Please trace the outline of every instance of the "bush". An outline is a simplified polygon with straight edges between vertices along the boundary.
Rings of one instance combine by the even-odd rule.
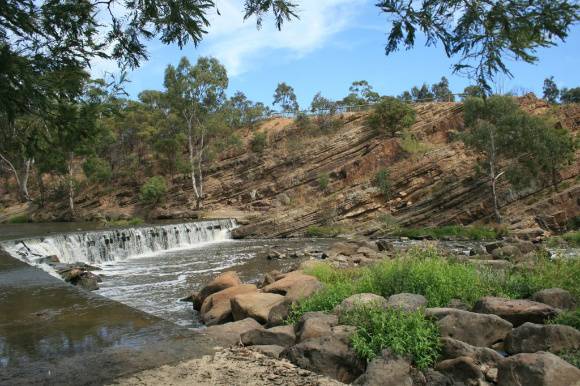
[[[385,349],[388,348],[395,354],[409,358],[420,369],[425,369],[433,365],[438,358],[440,349],[438,327],[433,321],[429,320],[420,312],[407,312],[397,309],[385,309],[375,306],[362,306],[340,315],[340,324],[354,325],[358,328],[351,338],[352,346],[359,357],[371,361]]]
[[[566,233],[561,236],[563,240],[565,240],[567,244],[573,247],[580,247],[580,231],[573,231],[575,232],[570,232]]]
[[[374,186],[378,188],[386,200],[390,199],[392,186],[390,179],[390,174],[387,168],[382,168],[377,172],[373,181]]]
[[[329,173],[323,173],[319,175],[318,180],[319,189],[322,191],[326,191],[328,187],[330,182],[330,178],[328,174]]]
[[[414,110],[410,105],[395,98],[389,97],[385,97],[375,106],[373,111],[369,116],[367,120],[369,127],[378,132],[383,132],[393,136],[398,132],[403,130],[411,126],[415,123],[416,114]]]
[[[259,132],[255,133],[250,143],[252,151],[256,153],[262,153],[264,150],[267,144],[267,134],[262,132]]]
[[[101,158],[95,157],[91,157],[84,162],[82,167],[85,174],[89,180],[96,182],[106,182],[111,180],[112,176],[112,171],[109,162]]]
[[[575,310],[571,311],[565,311],[561,313],[557,316],[549,321],[550,324],[557,324],[570,326],[580,330],[580,307]]]
[[[140,190],[140,195],[139,197],[141,201],[146,204],[157,204],[165,195],[167,191],[166,183],[163,177],[159,176],[155,176],[148,179],[143,185]]]
[[[448,226],[427,228],[403,228],[395,230],[392,235],[413,238],[420,238],[429,237],[435,239],[440,239],[448,237],[452,237],[461,239],[478,240],[493,240],[507,235],[507,230],[504,228],[496,227],[474,226],[461,226],[452,225]]]
[[[413,154],[421,154],[426,152],[430,149],[429,145],[419,141],[416,137],[407,131],[405,131],[401,140],[400,146],[406,153]]]
[[[110,227],[121,227],[132,226],[136,226],[144,224],[144,220],[142,218],[136,217],[134,218],[126,219],[110,221],[106,225]]]
[[[13,224],[19,224],[26,223],[30,222],[29,216],[26,214],[22,214],[20,215],[16,215],[8,219],[8,223]]]
[[[307,237],[324,238],[333,238],[337,236],[342,232],[342,228],[335,226],[318,226],[312,225],[307,228],[305,233]]]

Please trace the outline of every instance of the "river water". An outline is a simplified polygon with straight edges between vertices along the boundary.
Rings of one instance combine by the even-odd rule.
[[[259,281],[264,273],[274,269],[282,269],[299,264],[298,259],[269,260],[264,257],[264,252],[272,248],[285,251],[298,251],[308,246],[318,245],[321,249],[328,245],[330,241],[306,239],[278,240],[231,240],[230,231],[237,225],[229,219],[181,224],[155,224],[135,228],[115,229],[97,229],[91,224],[28,225],[4,227],[10,231],[2,232],[4,240],[0,245],[13,256],[30,264],[37,265],[53,275],[58,276],[49,266],[37,262],[44,256],[57,255],[62,262],[70,263],[82,261],[102,269],[97,272],[103,279],[97,294],[185,327],[199,327],[199,319],[190,303],[178,300],[190,295],[192,291],[198,290],[214,276],[226,270],[235,270],[244,282]]]

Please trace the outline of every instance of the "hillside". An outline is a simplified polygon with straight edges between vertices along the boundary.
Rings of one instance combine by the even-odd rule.
[[[463,130],[462,103],[425,103],[415,105],[418,120],[404,137],[388,138],[376,134],[365,125],[367,112],[341,114],[331,129],[323,133],[287,118],[275,118],[262,122],[257,130],[267,134],[268,142],[261,154],[248,150],[215,160],[206,174],[205,190],[208,198],[201,213],[195,210],[191,198],[191,182],[183,176],[175,177],[166,199],[155,209],[142,207],[137,199],[139,185],[119,183],[119,187],[102,187],[86,184],[75,198],[79,220],[98,220],[138,216],[153,218],[180,218],[233,216],[244,220],[245,226],[238,231],[238,237],[253,236],[280,237],[300,235],[313,224],[339,226],[350,232],[369,234],[381,228],[381,219],[388,218],[403,226],[426,226],[450,224],[469,224],[488,221],[493,210],[487,182],[476,173],[476,157],[455,137]],[[575,162],[560,173],[561,181],[557,190],[550,186],[536,186],[517,191],[504,183],[500,187],[500,205],[507,226],[517,233],[535,234],[540,227],[549,231],[561,231],[569,220],[580,214],[580,165],[577,151]],[[13,196],[0,191],[0,202],[5,209],[0,214],[0,221],[27,211],[34,221],[55,220],[66,217],[67,201],[52,203],[41,209],[17,205]],[[580,124],[580,105],[568,105],[554,110],[558,123],[577,135]],[[385,167],[389,169],[392,194],[388,200],[371,184],[376,172]],[[544,114],[552,107],[530,95],[519,99],[523,108],[535,114]],[[247,150],[253,133],[243,129],[239,134]]]

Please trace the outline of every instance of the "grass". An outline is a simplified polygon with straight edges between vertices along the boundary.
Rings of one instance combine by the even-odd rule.
[[[375,306],[362,306],[340,315],[340,323],[358,327],[356,331],[351,338],[352,347],[360,358],[370,361],[376,357],[384,349],[388,348],[395,354],[409,358],[420,369],[425,369],[433,365],[438,357],[440,349],[438,328],[434,322],[428,319],[420,312],[405,312],[398,309],[385,309]]]
[[[400,144],[401,148],[407,153],[412,154],[423,154],[429,151],[432,147],[427,144],[418,140],[417,138],[407,131],[405,131],[401,139]]]
[[[451,299],[458,299],[470,305],[485,296],[496,296],[510,298],[528,298],[537,291],[548,288],[562,288],[571,292],[574,297],[580,297],[580,259],[565,259],[553,261],[539,255],[531,267],[501,271],[478,267],[447,258],[433,247],[412,249],[391,260],[386,260],[369,267],[346,269],[338,269],[324,263],[306,269],[306,273],[316,277],[325,285],[322,290],[294,305],[286,322],[290,324],[296,323],[304,313],[312,311],[330,312],[345,299],[357,293],[374,293],[385,297],[404,292],[420,294],[427,298],[429,307],[445,307]],[[433,364],[438,355],[437,330],[420,312],[407,314],[392,310],[384,310],[368,306],[341,315],[341,323],[358,327],[352,338],[353,348],[362,359],[371,360],[385,348],[389,348],[397,354],[408,356],[418,368],[424,368]],[[561,314],[551,322],[580,327],[580,310]],[[578,363],[580,357],[577,351],[568,354],[570,363]]]
[[[332,238],[336,237],[343,232],[343,228],[336,226],[319,226],[313,225],[306,228],[305,234],[307,237],[320,238]]]
[[[578,248],[580,247],[580,231],[571,231],[566,233],[559,236],[550,237],[545,244],[549,247],[555,248],[560,247],[566,246]]]
[[[446,259],[440,252],[433,248],[411,249],[395,260],[386,260],[369,267],[346,270],[337,269],[323,263],[307,270],[306,273],[317,277],[324,285],[324,289],[309,297],[293,307],[289,320],[290,323],[297,321],[306,311],[330,311],[348,297],[358,293],[374,293],[385,297],[404,292],[420,294],[427,298],[429,307],[444,307],[454,298],[471,305],[483,296],[497,296],[511,298],[527,298],[539,290],[549,288],[562,288],[568,290],[576,297],[580,297],[580,259],[551,261],[540,256],[532,267],[509,271],[501,271],[484,268],[477,268],[470,264]]]
[[[449,226],[422,228],[401,228],[394,231],[391,235],[412,238],[426,238],[439,239],[451,237],[459,239],[478,240],[493,240],[501,237],[507,235],[507,231],[503,228],[499,228],[482,226],[465,226],[451,225]]]
[[[9,217],[8,223],[13,224],[21,224],[30,222],[29,216],[26,214],[20,214],[22,215],[17,215],[10,218]]]
[[[580,330],[580,307],[575,310],[571,311],[566,311],[561,313],[557,316],[549,321],[550,324],[557,324],[570,326]]]
[[[580,350],[570,350],[558,353],[559,358],[560,357],[569,363],[578,368],[580,368]]]

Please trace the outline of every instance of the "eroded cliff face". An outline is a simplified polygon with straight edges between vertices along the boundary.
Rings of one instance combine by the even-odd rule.
[[[318,129],[299,128],[292,119],[277,118],[266,121],[257,129],[268,134],[269,144],[261,155],[249,151],[216,161],[207,172],[206,183],[207,200],[204,209],[206,215],[233,215],[249,219],[251,223],[238,231],[239,236],[279,237],[301,235],[310,225],[332,223],[345,226],[356,233],[372,233],[382,226],[377,219],[388,213],[402,226],[425,226],[485,222],[491,220],[492,206],[488,182],[476,169],[477,157],[455,138],[463,130],[462,105],[458,103],[429,103],[416,105],[417,119],[408,136],[392,138],[378,135],[366,126],[366,113],[350,113],[338,117],[336,127],[323,134]],[[528,233],[536,227],[557,232],[572,218],[580,214],[579,151],[574,163],[560,172],[561,182],[556,190],[547,184],[516,190],[503,183],[500,187],[500,205],[507,225],[517,232]],[[77,206],[82,217],[89,219],[112,213],[131,215],[142,213],[137,200],[137,186],[127,186],[108,193],[88,188],[79,195]],[[191,199],[191,187],[186,179],[176,179],[165,203],[148,214],[154,217],[177,218],[196,216]],[[580,105],[570,105],[554,110],[559,123],[577,135],[580,124]],[[392,194],[388,200],[372,185],[377,169],[389,168]],[[529,95],[521,99],[522,107],[536,115],[546,113],[552,107]],[[36,212],[36,216],[57,215],[66,209],[64,204]],[[320,188],[319,177],[327,174],[329,182],[325,190]],[[248,143],[254,133],[243,131],[243,140]]]

